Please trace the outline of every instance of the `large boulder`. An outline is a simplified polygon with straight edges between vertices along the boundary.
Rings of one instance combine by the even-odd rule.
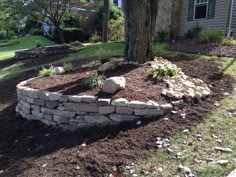
[[[126,81],[124,77],[113,77],[106,79],[104,83],[103,88],[102,87],[103,92],[108,93],[115,93],[117,91],[125,88]]]
[[[98,72],[104,72],[112,70],[114,70],[119,67],[123,65],[124,63],[124,59],[122,58],[112,58],[110,61],[105,63],[98,68]]]

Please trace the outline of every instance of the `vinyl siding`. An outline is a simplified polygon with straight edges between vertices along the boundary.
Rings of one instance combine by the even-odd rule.
[[[202,19],[198,20],[188,21],[188,12],[189,0],[181,0],[181,8],[180,15],[179,24],[177,32],[178,37],[179,36],[184,36],[185,33],[189,30],[197,26],[205,28],[210,28],[222,30],[226,31],[227,27],[228,17],[230,4],[230,0],[216,0],[215,15],[216,16],[212,19]],[[236,10],[235,12],[235,18],[236,16]]]

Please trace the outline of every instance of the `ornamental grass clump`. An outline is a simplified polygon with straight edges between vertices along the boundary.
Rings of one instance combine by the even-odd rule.
[[[70,72],[74,70],[74,68],[72,64],[70,63],[64,63],[63,66],[65,72]]]
[[[158,79],[162,77],[168,77],[166,76],[172,77],[176,76],[178,74],[179,70],[176,65],[169,63],[165,63],[157,64],[159,63],[155,63],[150,66],[151,68],[147,71],[148,75],[149,76],[150,76],[154,79]]]
[[[55,70],[53,66],[48,67],[50,68],[45,68],[44,65],[41,70],[39,72],[39,76],[46,77],[50,77],[55,75],[56,74]]]
[[[96,73],[97,74],[90,75],[90,76],[86,78],[84,82],[85,86],[89,87],[90,89],[98,87],[102,87],[104,83],[105,77],[103,75],[99,75]]]

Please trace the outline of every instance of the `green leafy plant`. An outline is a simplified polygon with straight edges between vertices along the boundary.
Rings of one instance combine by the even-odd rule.
[[[158,38],[160,42],[164,42],[166,39],[168,35],[168,32],[164,31],[159,31],[158,34]]]
[[[215,43],[222,42],[222,41],[224,37],[224,35],[222,31],[210,30],[204,30],[199,33],[198,41],[201,43]]]
[[[44,43],[42,43],[44,42],[40,40],[36,40],[35,43],[36,47],[42,47]]]
[[[147,71],[148,75],[148,76],[152,76],[154,80],[155,79],[159,79],[161,77],[167,77],[165,76],[173,77],[177,75],[179,71],[179,70],[176,65],[169,63],[165,63],[163,64],[152,64],[150,69]]]
[[[100,49],[96,52],[95,56],[99,59],[97,60],[100,60],[102,64],[103,64],[110,61],[112,57],[112,51],[110,50]]]
[[[124,17],[122,16],[115,19],[111,19],[109,22],[108,28],[109,32],[109,39],[110,41],[114,41],[123,42],[124,40]]]
[[[232,37],[230,38],[224,38],[222,42],[223,45],[227,46],[231,46],[236,45],[236,39]]]
[[[100,35],[96,32],[89,38],[89,42],[92,43],[97,43],[102,41],[102,39]]]
[[[106,78],[102,75],[98,75],[97,73],[92,75],[91,75],[85,79],[84,83],[85,85],[86,86],[92,89],[93,88],[98,87],[102,87],[104,83],[104,78]]]
[[[195,27],[187,31],[186,35],[185,33],[185,38],[188,39],[194,39],[198,38],[199,35],[202,30],[202,28],[200,27]]]
[[[72,64],[70,63],[64,63],[63,66],[65,72],[70,72],[74,70],[74,68]]]
[[[31,33],[33,34],[31,35],[42,35],[42,30],[40,29],[33,29]]]
[[[52,65],[48,68],[46,68],[43,66],[42,68],[39,72],[39,76],[47,77],[51,77],[51,76],[55,75],[55,70],[53,66]]]

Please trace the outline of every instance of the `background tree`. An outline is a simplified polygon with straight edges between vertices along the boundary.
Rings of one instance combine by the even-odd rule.
[[[108,26],[110,15],[110,0],[104,0],[103,3],[104,3],[103,10],[104,8],[103,12],[104,10],[103,17],[103,23],[102,36],[102,40],[103,42],[107,42],[108,40]]]
[[[62,30],[63,18],[66,13],[70,11],[74,4],[75,0],[24,0],[6,0],[7,5],[13,10],[11,11],[22,15],[23,17],[26,16],[36,21],[45,22],[50,22],[54,25],[57,32],[59,36],[60,41],[63,43],[65,42]]]
[[[159,0],[125,0],[125,59],[128,61],[137,61],[140,63],[144,63],[144,62],[152,59],[152,48],[153,36],[156,24],[157,13],[158,9],[158,4]]]

